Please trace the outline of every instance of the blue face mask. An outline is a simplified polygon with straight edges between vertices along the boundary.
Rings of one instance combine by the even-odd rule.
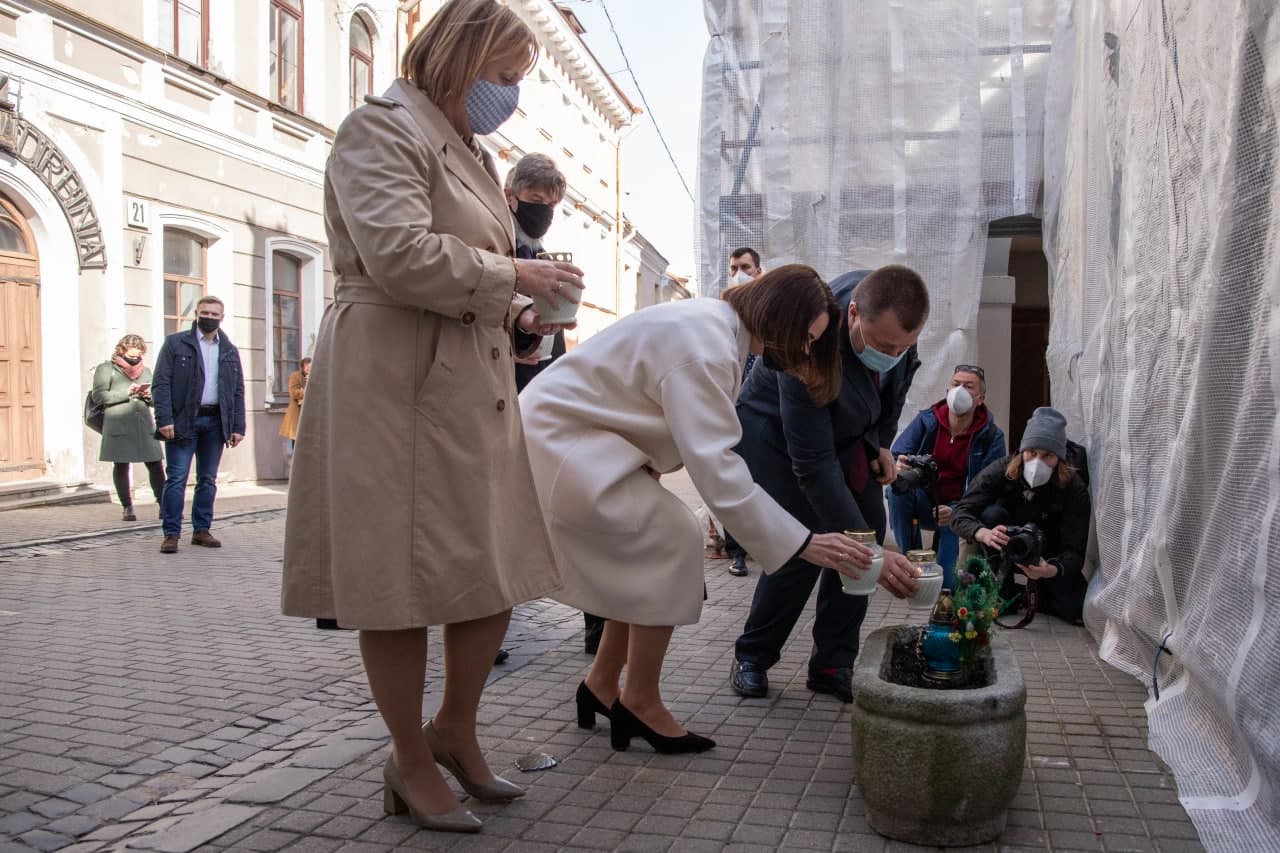
[[[466,99],[466,108],[472,132],[476,134],[484,135],[492,133],[514,114],[519,102],[519,85],[501,86],[482,79],[477,79]]]
[[[896,356],[892,356],[881,352],[873,348],[863,335],[863,351],[855,353],[864,366],[883,375],[894,368],[902,359],[907,351],[904,351]]]

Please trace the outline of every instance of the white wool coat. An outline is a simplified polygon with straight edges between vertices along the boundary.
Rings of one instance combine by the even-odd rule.
[[[753,482],[746,463],[734,450],[742,435],[734,405],[751,339],[733,308],[723,300],[706,298],[654,306],[622,319],[563,356],[525,388],[520,397],[530,461],[555,556],[565,585],[552,598],[606,618],[642,625],[679,625],[697,622],[703,602],[703,533],[691,510],[644,471],[646,465],[664,474],[684,466],[706,504],[767,572],[778,568],[802,548],[810,532]]]

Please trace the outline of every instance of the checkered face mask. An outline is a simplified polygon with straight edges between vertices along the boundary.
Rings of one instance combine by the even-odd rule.
[[[479,78],[474,84],[466,100],[466,107],[469,120],[473,133],[484,135],[494,132],[500,126],[516,111],[519,98],[519,85],[501,86]]]

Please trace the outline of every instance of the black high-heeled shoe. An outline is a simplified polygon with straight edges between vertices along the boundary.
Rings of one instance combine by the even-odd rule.
[[[576,691],[576,699],[578,726],[583,729],[595,729],[595,718],[598,713],[607,719],[611,717],[610,708],[597,697],[587,686],[583,680]]]
[[[716,745],[714,740],[688,732],[679,737],[664,736],[652,730],[617,700],[610,709],[611,731],[611,745],[615,751],[624,751],[628,748],[632,737],[639,737],[646,741],[656,752],[664,754],[676,754],[702,752],[712,748]]]

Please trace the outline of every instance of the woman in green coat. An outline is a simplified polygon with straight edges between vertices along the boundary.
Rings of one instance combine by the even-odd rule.
[[[99,460],[113,463],[113,481],[123,508],[123,521],[135,521],[130,473],[132,463],[143,463],[147,466],[151,488],[159,506],[165,481],[161,448],[154,435],[155,427],[152,415],[150,390],[152,371],[141,362],[147,348],[141,336],[129,334],[122,337],[116,346],[112,359],[98,366],[94,374],[92,395],[94,402],[104,406],[104,420]]]

